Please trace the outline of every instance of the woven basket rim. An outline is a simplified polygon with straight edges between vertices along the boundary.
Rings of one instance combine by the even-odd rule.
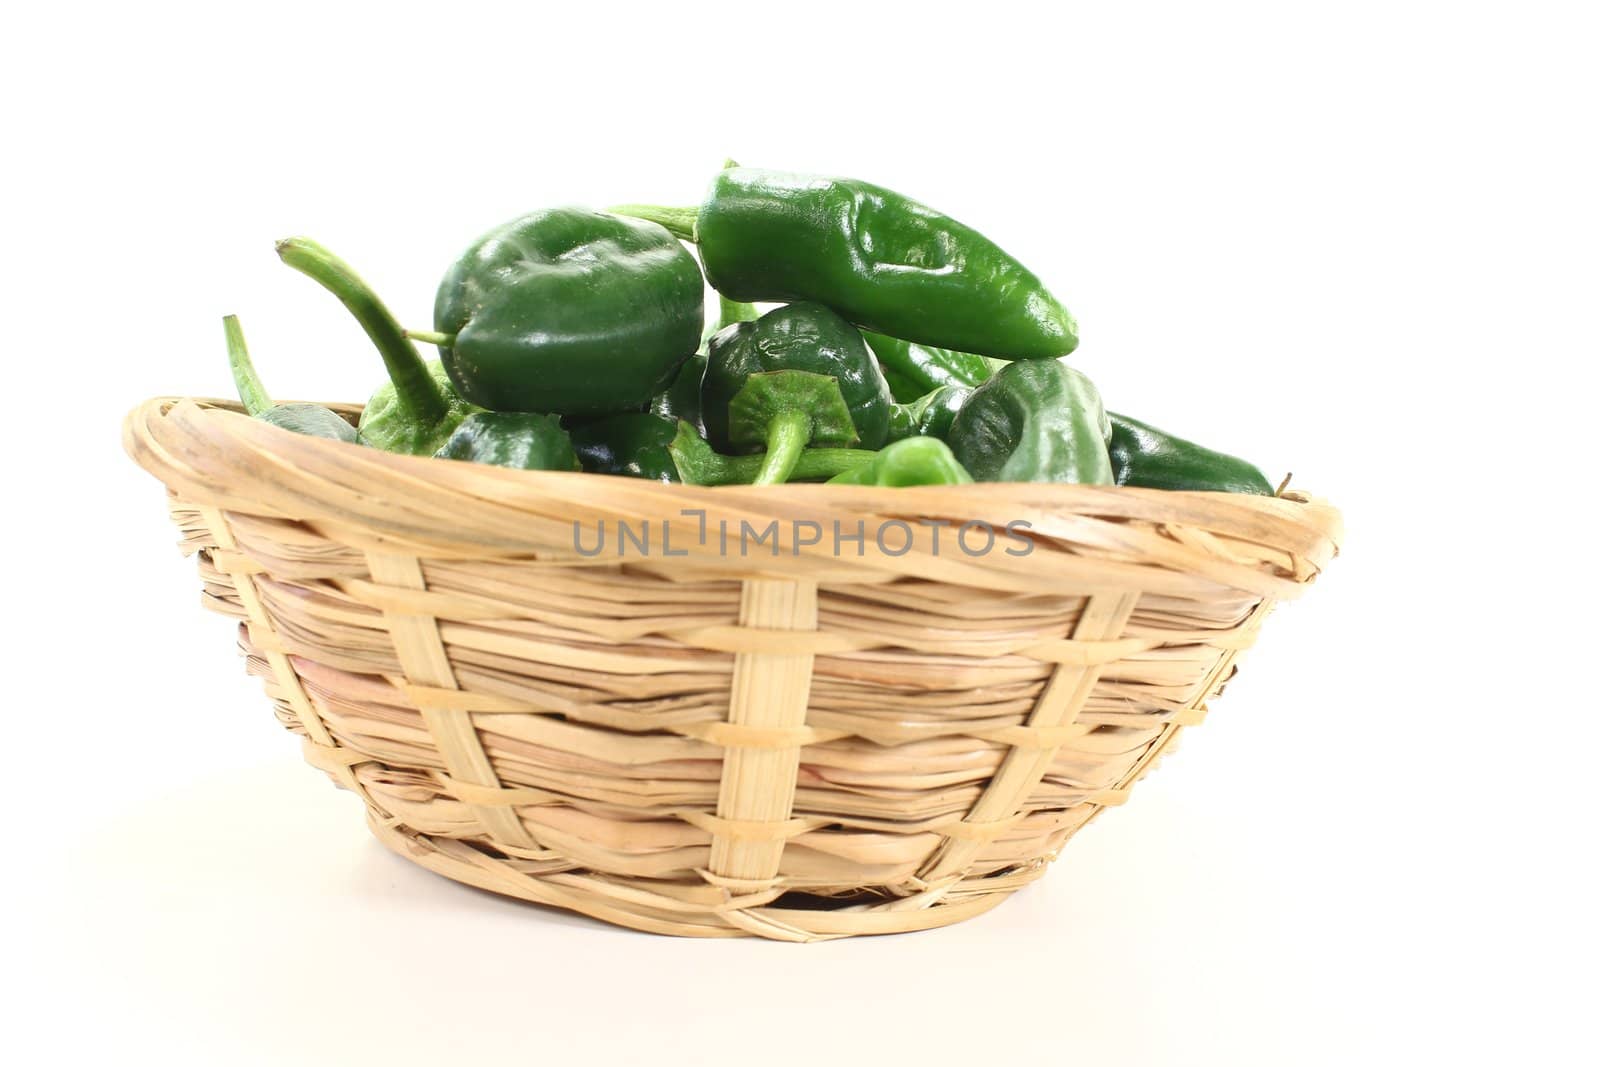
[[[188,500],[225,510],[264,517],[335,524],[351,538],[438,556],[487,558],[549,555],[553,545],[570,540],[575,523],[679,522],[697,510],[760,522],[877,521],[933,515],[954,525],[976,521],[1000,527],[1013,516],[1048,525],[1080,518],[1190,531],[1277,548],[1295,561],[1295,574],[1228,573],[1224,553],[1203,581],[1289,599],[1338,551],[1343,532],[1342,517],[1329,503],[1297,490],[1278,497],[1063,484],[1005,483],[891,488],[813,484],[702,487],[574,472],[526,471],[404,455],[293,433],[244,415],[237,403],[217,398],[155,397],[136,406],[123,421],[123,446],[136,463]],[[984,560],[967,581],[990,585],[1008,565],[1004,557]],[[1142,545],[1129,551],[1130,568],[1146,562]],[[359,415],[360,405],[329,404],[342,415]],[[944,579],[961,581],[959,561],[953,561]],[[866,552],[873,565],[893,567],[880,553]]]

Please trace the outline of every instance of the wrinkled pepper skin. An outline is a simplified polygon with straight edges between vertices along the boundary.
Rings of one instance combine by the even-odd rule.
[[[517,469],[574,471],[580,468],[569,434],[562,429],[557,416],[526,413],[480,411],[466,417],[436,454],[437,458],[468,461]]]
[[[1109,449],[1116,485],[1170,490],[1211,491],[1271,496],[1276,491],[1258,468],[1242,459],[1206,448],[1124,415],[1109,413],[1111,428]]]
[[[834,378],[843,397],[861,449],[877,449],[884,444],[888,433],[892,400],[887,384],[859,331],[832,310],[819,304],[801,302],[774,309],[753,322],[739,322],[720,331],[709,342],[708,361],[701,389],[701,412],[709,442],[720,452],[748,452],[762,447],[762,440],[737,439],[730,432],[730,404],[754,374],[783,371],[800,371]]]
[[[829,479],[829,484],[844,484],[894,487],[923,485],[949,485],[972,483],[973,477],[957,460],[944,441],[929,437],[913,437],[890,444],[878,452],[869,462]]]
[[[435,454],[468,416],[483,410],[460,398],[440,360],[429,360],[423,364],[428,377],[437,389],[444,405],[444,413],[441,417],[420,416],[404,402],[394,382],[386,382],[373,393],[364,408],[360,420],[360,432],[364,442],[382,450],[404,454],[426,456]]]
[[[1100,395],[1089,379],[1057,359],[1012,363],[972,392],[955,417],[948,441],[955,456],[978,482],[1053,482],[1110,485],[1115,481],[1106,442],[1109,432]]]
[[[231,370],[237,391],[247,414],[261,421],[295,433],[351,443],[360,443],[355,427],[329,408],[318,404],[302,402],[278,403],[273,402],[251,361],[240,324],[235,316],[230,315],[223,318]]]
[[[864,330],[863,335],[878,360],[895,400],[902,403],[911,403],[946,385],[974,387],[993,376],[996,370],[995,362],[984,356],[924,345]]]
[[[434,328],[447,338],[439,350],[452,382],[465,400],[492,410],[590,415],[642,410],[672,380],[680,365],[697,349],[704,320],[704,285],[695,257],[662,227],[646,221],[578,208],[557,208],[525,215],[484,235],[453,264],[439,286],[434,309]]]
[[[669,449],[677,433],[677,420],[650,413],[624,413],[586,423],[571,430],[571,439],[583,470],[590,473],[629,476],[663,482],[677,482],[681,480]]]
[[[979,232],[896,192],[862,181],[739,167],[720,171],[695,217],[693,231],[712,287],[738,301],[818,301],[863,328],[920,343],[1008,359],[1055,358],[1072,352],[1078,343],[1076,322],[1037,276]]]

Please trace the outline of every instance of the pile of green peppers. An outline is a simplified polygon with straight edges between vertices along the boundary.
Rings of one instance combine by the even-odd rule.
[[[907,197],[868,182],[740,167],[730,162],[714,177],[699,207],[554,208],[526,214],[481,236],[446,270],[435,299],[431,330],[406,330],[350,265],[308,238],[279,241],[278,256],[340,300],[369,336],[388,374],[354,426],[327,407],[272,403],[252,365],[236,318],[225,319],[230,363],[246,412],[283,429],[389,451],[532,470],[571,471],[708,485],[814,481],[884,487],[995,482],[1052,482],[1273,494],[1258,468],[1105,409],[1094,383],[1063,360],[1078,346],[1077,323],[1037,275],[976,230]],[[706,325],[706,282],[717,294],[715,321]],[[438,358],[425,361],[417,343],[434,346]]]

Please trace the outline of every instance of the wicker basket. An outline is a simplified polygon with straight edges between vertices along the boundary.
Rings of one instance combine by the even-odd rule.
[[[223,402],[156,399],[133,411],[124,438],[132,458],[167,485],[186,551],[198,553],[206,606],[240,619],[240,646],[311,763],[363,798],[373,833],[396,853],[461,882],[651,932],[805,940],[928,929],[978,915],[1039,876],[1067,839],[1105,807],[1119,804],[1186,726],[1200,722],[1274,602],[1296,596],[1336,552],[1338,513],[1298,493],[1272,498],[1076,486],[996,484],[895,489],[806,485],[709,489],[567,473],[534,473],[400,456],[292,434],[245,417]]]

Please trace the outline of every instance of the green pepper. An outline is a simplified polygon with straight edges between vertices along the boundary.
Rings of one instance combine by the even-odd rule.
[[[571,438],[583,470],[591,473],[632,476],[663,482],[676,482],[681,480],[668,448],[677,433],[678,421],[651,413],[623,413],[575,426],[571,431]]]
[[[995,373],[998,361],[980,355],[923,345],[863,330],[863,336],[874,353],[897,402],[910,403],[943,386],[952,385],[972,387],[982,383]]]
[[[356,318],[383,358],[390,380],[373,394],[360,417],[359,432],[364,443],[383,450],[418,455],[433,455],[463,420],[478,409],[458,396],[438,362],[425,363],[397,322],[371,289],[349,265],[318,244],[304,237],[278,241],[277,252],[284,263],[312,278],[336,296]]]
[[[708,357],[702,352],[698,352],[685,361],[668,387],[653,398],[648,409],[650,414],[673,421],[684,419],[697,425],[701,425],[701,409],[700,392]]]
[[[910,404],[896,406],[905,411],[905,418],[909,422],[911,434],[948,441],[951,427],[957,414],[972,393],[972,389],[956,385],[947,385],[930,392]]]
[[[700,390],[707,362],[705,351],[710,337],[727,326],[738,322],[753,321],[760,315],[752,304],[731,301],[719,295],[719,315],[717,321],[710,325],[702,339],[701,350],[686,360],[667,388],[652,399],[649,412],[673,422],[684,418],[704,430],[700,412]]]
[[[708,486],[754,483],[761,472],[766,457],[758,455],[729,456],[717,453],[687,420],[680,420],[668,450],[681,480],[687,484]],[[818,447],[802,449],[789,476],[788,481],[807,481],[824,480],[867,463],[879,453],[870,450],[847,448]]]
[[[709,342],[707,367],[701,388],[702,414],[709,442],[722,452],[767,450],[757,485],[785,481],[799,452],[809,445],[879,447],[887,440],[892,402],[888,387],[859,332],[831,309],[815,303],[800,303],[774,309],[753,322],[736,323],[715,335]]]
[[[1231,492],[1270,496],[1275,495],[1273,487],[1258,468],[1242,459],[1212,450],[1160,430],[1124,415],[1109,413],[1111,428],[1109,448],[1116,484],[1159,489]]]
[[[1089,379],[1057,359],[1012,363],[972,392],[957,414],[950,429],[949,443],[956,457],[978,481],[1113,484],[1114,478],[1106,443],[1109,430],[1099,393]]]
[[[252,364],[237,316],[230,315],[223,318],[231,369],[237,391],[247,414],[264,422],[293,432],[352,443],[359,443],[356,429],[329,408],[317,404],[300,402],[274,404]]]
[[[434,310],[435,340],[452,381],[465,399],[493,410],[593,415],[643,409],[673,378],[681,364],[696,350],[703,324],[704,282],[693,255],[663,228],[647,221],[577,208],[559,208],[532,213],[497,228],[478,240],[452,265],[439,286]]]
[[[1069,353],[1078,345],[1075,320],[1032,272],[977,231],[902,195],[862,181],[736,167],[719,172],[698,210],[629,205],[614,211],[660,222],[678,236],[698,242],[707,277],[714,288],[739,301],[821,301],[864,328],[926,344],[1008,359],[1055,358]]]
[[[467,461],[525,470],[579,470],[579,464],[571,439],[555,415],[511,412],[478,411],[466,417],[436,454],[437,458]]]
[[[880,486],[947,485],[971,483],[973,479],[944,442],[932,437],[914,437],[892,443],[876,453],[871,461],[829,479],[830,484],[844,484]]]

